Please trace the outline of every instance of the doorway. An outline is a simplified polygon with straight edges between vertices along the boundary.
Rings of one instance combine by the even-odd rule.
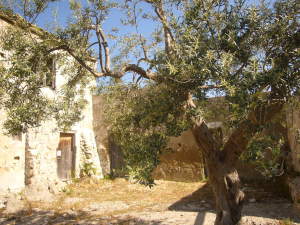
[[[75,135],[71,133],[60,133],[60,138],[59,143],[56,154],[57,162],[57,174],[60,179],[65,180],[70,180],[73,176],[75,168]]]

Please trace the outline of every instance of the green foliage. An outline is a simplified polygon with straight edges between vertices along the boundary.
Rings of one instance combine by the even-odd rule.
[[[184,118],[179,109],[180,103],[184,108],[184,101],[179,102],[166,86],[159,87],[150,85],[146,88],[140,88],[135,85],[128,86],[120,84],[101,90],[106,103],[105,106],[105,117],[108,124],[112,124],[110,132],[119,146],[123,151],[130,177],[142,183],[151,185],[153,181],[151,177],[151,172],[159,164],[159,156],[162,150],[167,147],[168,136],[177,136],[188,127],[188,123]]]
[[[285,218],[287,219],[283,219],[279,221],[279,225],[292,225],[295,223],[289,218]]]
[[[125,153],[126,162],[129,166],[130,175],[143,183],[151,183],[151,172],[158,163],[158,156],[166,145],[169,136],[176,136],[191,126],[193,119],[199,116],[209,118],[213,116],[211,111],[207,105],[209,96],[224,96],[224,104],[219,107],[214,114],[218,114],[223,110],[227,111],[226,124],[233,128],[242,120],[247,118],[249,111],[274,101],[282,101],[296,94],[300,86],[298,51],[299,45],[295,42],[297,38],[296,1],[277,1],[272,9],[263,4],[250,6],[241,1],[195,1],[184,6],[180,26],[174,26],[175,43],[173,43],[172,55],[160,50],[155,52],[155,56],[150,66],[155,67],[158,77],[155,82],[147,83],[140,87],[135,84],[119,85],[103,91],[106,97],[108,107],[106,113],[114,138]],[[246,156],[257,158],[260,169],[268,176],[272,175],[278,166],[276,159],[263,163],[260,154],[266,146],[272,144],[272,151],[277,159],[280,143],[272,143],[267,139],[253,141],[250,146],[252,155]],[[197,104],[197,108],[189,108],[186,103],[188,94],[192,94],[194,100]],[[216,91],[202,87],[207,85],[217,86]]]
[[[68,187],[63,187],[61,191],[62,192],[66,194],[67,195],[71,195],[75,192],[74,191],[72,188]]]
[[[0,66],[1,73],[0,76],[0,107],[5,110],[7,114],[7,118],[4,124],[4,129],[11,134],[16,134],[20,132],[25,132],[28,128],[40,126],[43,121],[55,118],[60,128],[67,129],[73,124],[81,119],[81,112],[87,102],[84,99],[84,89],[90,81],[89,76],[83,75],[83,71],[73,62],[67,61],[66,56],[62,54],[50,54],[47,41],[39,41],[37,37],[33,37],[26,32],[16,28],[12,28],[1,32],[1,47],[5,53],[5,60]],[[69,75],[69,79],[66,74],[65,80],[70,81],[58,90],[51,90],[51,87],[46,87],[49,85],[48,76],[52,74],[52,64],[48,65],[54,57],[57,58],[57,67],[61,67],[62,64],[66,66],[61,71],[56,70]],[[56,95],[57,99],[50,95]],[[76,85],[73,84],[76,78]],[[77,78],[80,74],[81,79]]]
[[[277,138],[267,135],[259,135],[252,139],[247,148],[247,151],[242,154],[241,157],[242,160],[254,164],[259,172],[264,176],[269,179],[274,177],[280,174],[282,159],[281,147],[283,146],[284,142],[282,138]]]
[[[82,165],[84,166],[82,167],[80,172],[81,177],[90,177],[96,174],[96,169],[93,164],[93,162],[86,162]]]

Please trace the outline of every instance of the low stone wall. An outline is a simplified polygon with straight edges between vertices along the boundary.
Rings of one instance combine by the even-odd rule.
[[[171,138],[169,145],[172,151],[163,154],[160,158],[161,163],[155,170],[153,173],[155,179],[173,180],[180,181],[198,181],[204,178],[204,172],[201,154],[198,148],[191,131],[186,131],[180,136]],[[103,111],[103,105],[104,103],[101,96],[93,96],[93,104],[94,130],[96,137],[97,148],[99,154],[104,175],[112,174],[116,170],[121,169],[124,165],[122,152],[113,141],[108,132],[109,126],[104,122]]]
[[[184,131],[181,136],[177,137],[172,137],[169,142],[168,147],[171,149],[170,152],[162,154],[160,158],[160,163],[153,173],[154,178],[157,179],[170,180],[177,181],[190,182],[197,181],[201,180],[205,178],[203,162],[200,150],[198,148],[191,131]]]

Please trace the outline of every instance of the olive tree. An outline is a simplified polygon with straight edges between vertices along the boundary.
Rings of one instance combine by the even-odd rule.
[[[73,18],[65,28],[57,27],[53,33],[37,32],[34,26],[22,19],[16,24],[17,32],[35,33],[40,39],[35,46],[24,48],[15,41],[18,36],[2,37],[4,43],[12,53],[9,59],[14,60],[15,65],[25,65],[27,73],[36,76],[42,71],[43,65],[39,65],[40,70],[33,70],[30,58],[45,57],[57,50],[73,58],[75,63],[72,67],[76,72],[70,79],[70,85],[79,82],[90,74],[97,78],[109,77],[113,79],[110,86],[105,86],[101,90],[107,101],[107,119],[111,124],[111,133],[122,149],[131,174],[142,183],[152,184],[151,172],[158,163],[159,155],[166,147],[168,137],[176,135],[187,129],[191,129],[206,162],[209,174],[209,180],[215,194],[217,215],[215,225],[230,225],[239,224],[244,198],[238,174],[235,166],[241,154],[246,151],[250,140],[254,136],[281,111],[285,103],[299,92],[299,22],[297,18],[297,1],[277,0],[271,6],[264,3],[255,6],[243,1],[212,0],[192,1],[134,0],[121,2],[94,0],[90,0],[86,6],[74,1],[70,1],[70,7],[73,12]],[[201,104],[213,96],[222,96],[228,108],[229,114],[230,136],[225,140],[220,139],[208,129],[206,122],[206,108]],[[117,43],[119,53],[112,60],[108,38],[114,38],[103,30],[103,23],[110,15],[111,9],[119,9],[126,13],[122,21],[126,25],[132,25],[136,32],[130,36],[121,36]],[[49,1],[17,1],[25,19],[30,22],[34,22],[46,7]],[[1,84],[8,84],[11,79],[6,79],[7,73],[17,80],[24,78],[30,87],[32,81],[26,80],[29,76],[19,69],[6,71],[2,67],[1,76]],[[158,26],[151,37],[139,33],[139,23],[141,19],[151,20]],[[30,115],[23,114],[20,120],[24,126],[37,124],[45,117],[39,117],[37,122],[31,124]],[[153,12],[142,13],[138,8],[139,4],[148,5]],[[9,92],[1,91],[4,102],[13,97]],[[99,66],[96,68],[90,65],[91,57],[96,59]],[[25,104],[29,95],[20,94],[23,98],[21,105]],[[21,109],[11,114],[12,118],[24,111]],[[36,110],[42,115],[55,112]],[[12,106],[8,104],[4,106],[9,110]],[[126,82],[120,82],[120,78],[125,78]],[[128,75],[134,78],[129,82]],[[13,6],[8,10],[16,10]]]

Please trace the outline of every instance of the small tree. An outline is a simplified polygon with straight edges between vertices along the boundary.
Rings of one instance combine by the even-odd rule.
[[[127,43],[113,62],[119,62],[111,69],[110,50],[102,25],[111,8],[120,6],[114,2],[100,1],[89,1],[89,6],[82,6],[77,2],[71,1],[71,8],[74,13],[74,18],[65,29],[58,28],[55,35],[46,33],[39,34],[41,39],[34,48],[26,48],[26,60],[28,55],[45,57],[53,51],[60,50],[75,59],[77,71],[87,71],[96,77],[111,77],[117,80],[130,72],[139,76],[128,84],[113,82],[113,86],[102,90],[109,103],[107,109],[109,115],[108,119],[112,124],[112,133],[122,148],[132,174],[142,183],[152,184],[151,173],[158,163],[158,156],[166,145],[169,136],[179,135],[183,130],[191,129],[206,161],[210,180],[216,199],[217,218],[215,225],[234,225],[240,221],[244,195],[240,188],[240,181],[235,165],[240,155],[244,152],[251,138],[281,111],[285,102],[299,92],[299,25],[296,17],[297,13],[296,1],[277,0],[272,8],[262,4],[258,6],[246,5],[244,1],[216,1],[212,0],[198,1],[173,1],[165,2],[161,0],[127,1],[122,6],[128,16],[122,21],[131,24],[138,30],[137,5],[148,3],[155,14],[142,14],[142,18],[150,18],[159,23],[161,29],[154,33],[152,42],[141,35],[135,35],[123,38],[121,43]],[[212,96],[222,96],[228,107],[230,115],[227,121],[231,128],[231,132],[227,140],[223,141],[213,135],[205,124],[206,108],[200,104]],[[35,20],[37,14],[43,10],[48,2],[37,2],[31,7],[24,6],[24,16],[29,20]],[[15,56],[17,65],[23,62],[19,55],[24,53],[24,48],[15,42],[9,46],[9,39],[3,37],[4,43],[13,54],[11,61]],[[135,64],[120,60],[138,48],[134,55],[140,57]],[[97,57],[99,64],[98,71],[89,65],[90,56]],[[85,73],[76,73],[69,83],[75,83],[85,77]],[[20,24],[21,30],[33,32],[33,27],[25,22]],[[31,67],[28,59],[25,63],[30,74],[38,74]],[[18,81],[19,71],[10,72]],[[97,54],[93,54],[90,46],[97,46]],[[0,92],[9,100],[14,96]],[[27,125],[31,121],[28,116],[24,116],[29,122],[23,121]],[[2,83],[6,84],[10,81],[3,78]],[[92,36],[97,41],[91,42]],[[11,105],[4,105],[9,110]],[[29,96],[22,95],[25,99]]]

